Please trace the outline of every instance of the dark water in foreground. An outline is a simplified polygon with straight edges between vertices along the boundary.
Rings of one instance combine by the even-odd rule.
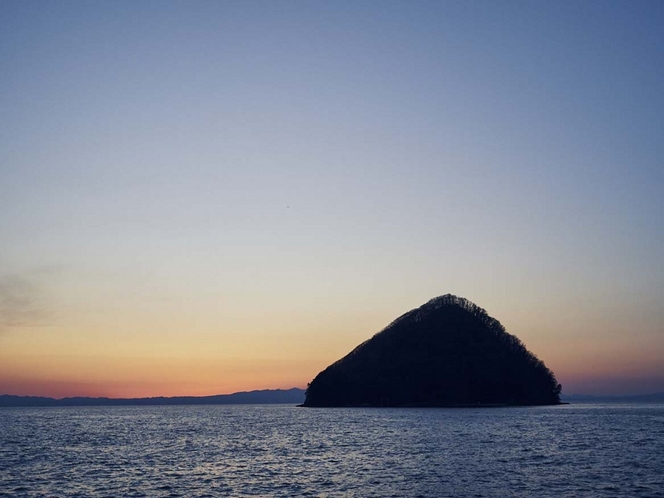
[[[0,408],[0,496],[182,497],[199,496],[431,496],[664,496],[664,405],[575,405],[552,407],[475,409],[305,409],[282,405],[246,406],[210,406],[25,408]]]

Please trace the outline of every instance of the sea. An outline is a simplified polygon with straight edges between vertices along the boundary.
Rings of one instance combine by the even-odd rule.
[[[390,497],[664,497],[664,404],[602,405],[580,404],[541,407],[393,409],[387,408],[314,409],[283,405],[151,406],[122,407],[0,408],[0,497],[8,497]]]

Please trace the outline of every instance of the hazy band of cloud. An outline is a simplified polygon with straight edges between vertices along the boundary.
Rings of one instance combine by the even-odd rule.
[[[15,327],[37,326],[46,324],[50,314],[48,309],[45,290],[30,277],[18,274],[0,275],[0,333]]]

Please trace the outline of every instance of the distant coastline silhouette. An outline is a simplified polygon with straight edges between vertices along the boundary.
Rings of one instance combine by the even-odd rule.
[[[304,390],[297,388],[289,389],[272,389],[236,392],[237,393],[207,396],[190,396],[130,398],[84,397],[71,397],[56,399],[48,397],[30,396],[0,395],[0,407],[32,407],[85,406],[136,406],[199,405],[255,404],[291,404],[300,403],[304,397]]]
[[[449,294],[432,299],[422,306],[404,314],[369,340],[361,344],[346,356],[320,372],[308,386],[303,407],[381,406],[402,407],[415,406],[464,406],[545,405],[560,404],[561,386],[552,372],[513,335],[506,332],[503,326],[483,309],[466,299]]]

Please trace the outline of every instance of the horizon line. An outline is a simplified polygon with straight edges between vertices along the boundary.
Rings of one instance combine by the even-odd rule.
[[[306,389],[298,387],[292,387],[290,388],[272,388],[245,390],[228,393],[222,393],[206,395],[183,395],[167,396],[161,395],[153,396],[131,397],[88,396],[83,396],[75,395],[73,396],[57,397],[41,395],[34,395],[12,394],[2,393],[0,396],[8,396],[26,398],[40,398],[56,400],[79,399],[93,399],[116,400],[138,400],[161,399],[193,398],[197,399],[208,398],[223,396],[230,396],[240,394],[247,394],[263,392],[288,391],[296,390],[306,391]]]
[[[58,398],[50,396],[13,394],[1,393],[0,397],[36,398],[49,399],[57,401],[76,399],[90,399],[127,401],[136,400],[159,400],[188,399],[202,399],[236,395],[241,394],[248,394],[264,392],[281,392],[297,390],[305,392],[307,388],[295,387],[289,388],[273,388],[246,390],[228,393],[224,393],[205,395],[184,395],[166,396],[160,395],[154,396],[132,397],[85,396],[67,396]],[[561,397],[582,397],[605,398],[612,398],[617,399],[621,398],[646,397],[660,395],[664,395],[664,391],[653,391],[634,394],[604,394],[582,393],[573,393],[567,394],[561,393]]]

